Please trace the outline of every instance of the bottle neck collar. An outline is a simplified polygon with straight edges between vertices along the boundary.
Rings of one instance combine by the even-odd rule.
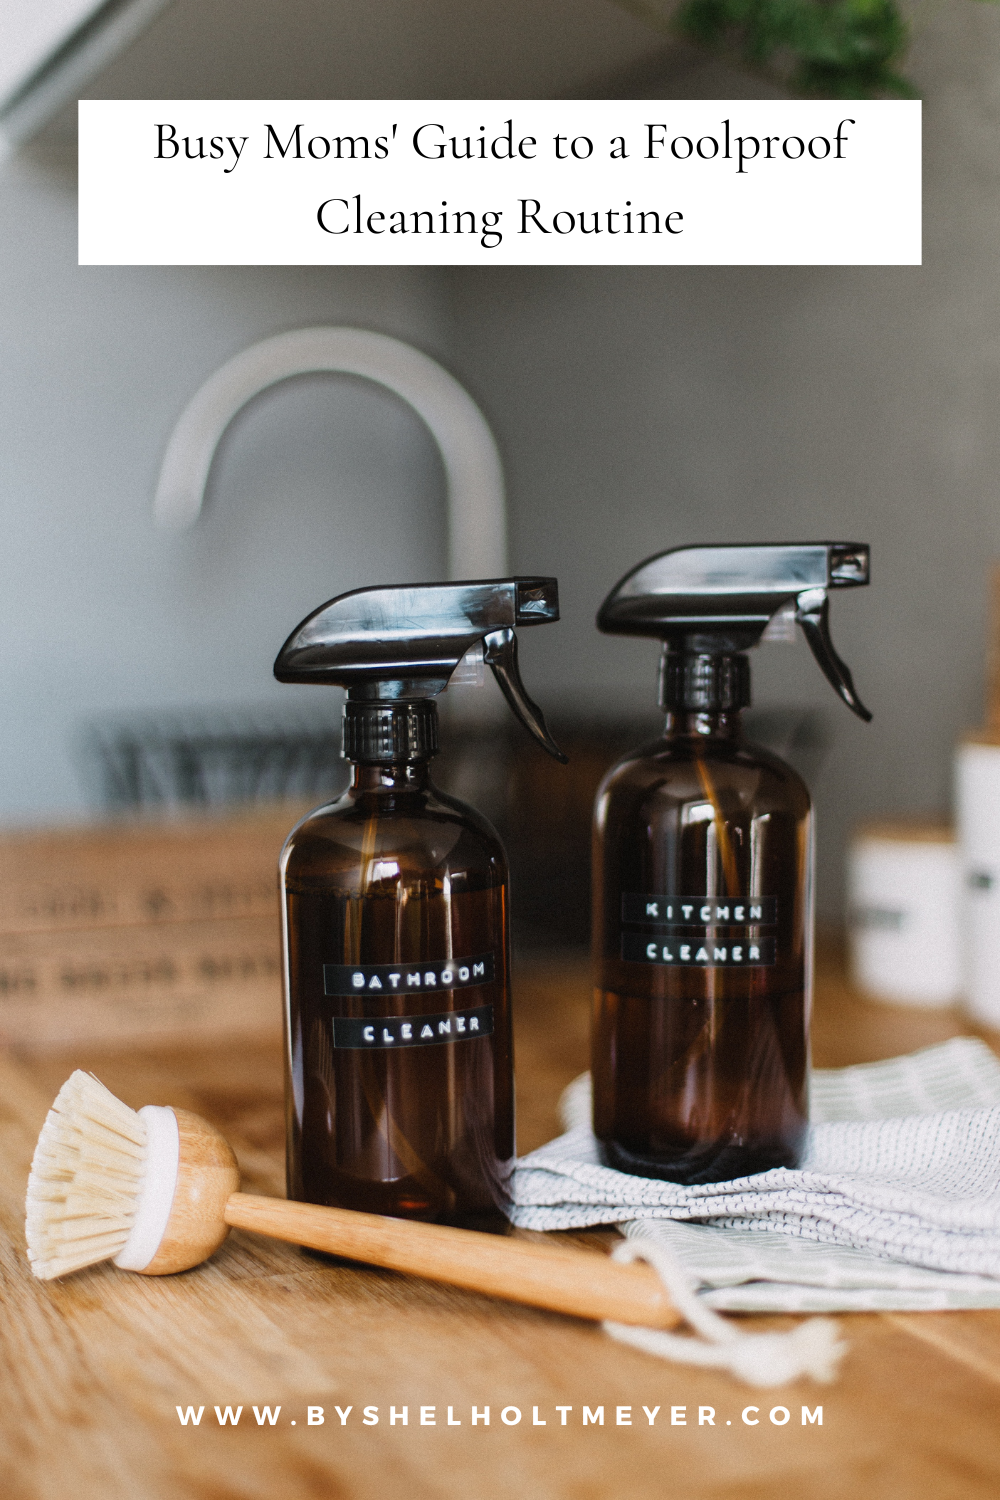
[[[661,659],[659,685],[660,706],[668,713],[722,715],[736,713],[751,702],[749,658],[743,653],[733,652],[723,653],[675,650],[667,642]]]
[[[430,784],[428,759],[398,763],[355,763],[352,768],[351,792],[387,794],[424,791]]]
[[[742,732],[741,716],[738,710],[728,712],[667,710],[664,728],[664,738],[687,738],[697,741],[736,741]]]
[[[375,766],[401,766],[415,762],[425,762],[438,751],[438,724],[436,704],[430,699],[404,700],[371,700],[350,698],[344,703],[343,752],[345,759],[362,765]]]

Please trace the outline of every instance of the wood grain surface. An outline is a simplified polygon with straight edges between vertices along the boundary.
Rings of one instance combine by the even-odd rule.
[[[281,965],[277,860],[288,831],[307,808],[302,803],[288,802],[186,817],[114,822],[76,828],[0,833],[0,1043],[64,1049],[94,1038],[126,1049],[155,1034],[165,1047],[187,1036],[279,1036]]]
[[[73,1066],[90,1067],[131,1106],[169,1103],[205,1114],[234,1144],[247,1191],[281,1193],[283,1133],[280,1058],[272,1043],[241,1040],[129,1053],[80,1047],[65,1055],[19,1053],[0,1058],[0,1346],[0,1494],[10,1500],[336,1500],[603,1499],[756,1500],[785,1495],[813,1499],[942,1500],[999,1495],[1000,1313],[853,1315],[838,1320],[850,1347],[837,1383],[754,1391],[721,1374],[679,1368],[615,1344],[594,1325],[398,1275],[320,1259],[235,1229],[210,1263],[174,1278],[145,1278],[98,1266],[60,1283],[37,1283],[28,1274],[23,1247],[23,1190],[37,1131],[55,1091]],[[515,974],[520,1150],[528,1150],[555,1133],[558,1091],[585,1066],[589,989],[585,963],[554,957]],[[833,1066],[910,1050],[968,1029],[956,1014],[876,1007],[847,991],[828,961],[817,986],[816,1061]],[[597,1254],[607,1249],[606,1234],[571,1237]],[[182,1425],[176,1407],[205,1408],[199,1425]],[[219,1421],[214,1407],[242,1409],[237,1428]],[[802,1425],[802,1406],[823,1408],[822,1425]],[[308,1425],[308,1407],[323,1407],[323,1425]],[[792,1319],[757,1319],[754,1327],[791,1326]],[[767,1414],[784,1407],[790,1421],[775,1427]],[[712,1408],[715,1425],[699,1424],[699,1408]],[[364,1425],[363,1408],[377,1408],[378,1425]],[[489,1406],[489,1425],[471,1418]],[[642,1408],[659,1408],[651,1427]]]

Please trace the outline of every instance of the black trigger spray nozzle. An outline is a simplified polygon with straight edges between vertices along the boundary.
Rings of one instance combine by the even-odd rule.
[[[347,688],[351,735],[345,734],[345,753],[373,760],[416,759],[436,751],[436,732],[428,722],[436,717],[432,700],[445,689],[466,653],[480,646],[511,710],[537,742],[556,759],[567,760],[547,730],[543,714],[527,693],[518,671],[516,629],[559,620],[557,580],[545,577],[514,578],[363,588],[333,598],[311,614],[291,634],[275,661],[274,674],[283,682],[325,683]]]
[[[661,678],[663,707],[695,710],[740,708],[749,702],[749,669],[737,671],[735,665],[747,650],[758,644],[774,616],[791,610],[825,676],[851,711],[867,722],[873,717],[856,692],[851,672],[833,647],[829,626],[829,590],[867,585],[870,572],[868,544],[849,542],[820,542],[681,547],[653,556],[627,574],[605,600],[596,618],[599,630],[608,633],[650,636],[663,640],[665,649]]]

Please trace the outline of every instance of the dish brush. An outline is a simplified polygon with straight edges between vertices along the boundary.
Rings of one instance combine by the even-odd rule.
[[[656,1270],[648,1264],[618,1262],[607,1256],[508,1237],[242,1193],[237,1162],[225,1138],[205,1120],[185,1110],[148,1105],[136,1113],[92,1076],[78,1069],[63,1085],[45,1121],[33,1158],[27,1191],[26,1234],[29,1261],[36,1278],[54,1279],[109,1259],[120,1269],[148,1275],[172,1274],[199,1265],[214,1253],[234,1227],[358,1261],[593,1320],[664,1330],[682,1321]]]

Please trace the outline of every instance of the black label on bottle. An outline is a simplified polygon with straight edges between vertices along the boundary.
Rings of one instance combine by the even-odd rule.
[[[332,1018],[333,1046],[340,1049],[370,1050],[435,1045],[471,1040],[493,1034],[493,1006],[486,1005],[464,1010],[405,1017],[359,1018]]]
[[[495,969],[493,953],[451,960],[375,965],[323,965],[324,993],[328,996],[341,996],[362,994],[423,993],[430,991],[450,991],[487,984],[495,978]]]
[[[676,928],[731,926],[774,926],[777,921],[777,901],[775,897],[737,898],[666,896],[624,893],[622,897],[622,923],[671,929]]]
[[[750,939],[714,941],[706,937],[650,937],[646,934],[627,932],[622,934],[622,958],[627,961],[690,967],[736,967],[773,965],[775,961],[775,938],[766,936]]]

